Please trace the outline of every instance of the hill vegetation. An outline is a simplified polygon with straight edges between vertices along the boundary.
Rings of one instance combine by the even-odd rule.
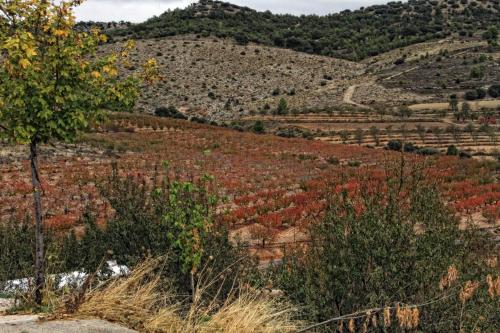
[[[291,49],[297,51],[354,60],[359,60],[397,48],[417,43],[453,35],[465,37],[484,34],[486,39],[492,33],[485,33],[493,26],[498,25],[498,16],[500,9],[500,2],[496,0],[481,1],[467,0],[414,0],[406,2],[391,2],[385,5],[372,6],[353,11],[347,10],[340,13],[323,16],[311,15],[306,16],[278,15],[268,12],[259,12],[248,8],[217,1],[203,0],[184,9],[179,9],[166,12],[143,23],[124,28],[116,28],[109,32],[112,36],[138,39],[163,37],[190,34],[198,34],[205,37],[214,36],[221,38],[230,37],[242,45],[250,42]]]

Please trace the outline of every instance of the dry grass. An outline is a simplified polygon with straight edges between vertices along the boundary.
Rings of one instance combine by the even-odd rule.
[[[271,299],[261,299],[247,294],[238,298],[215,313],[211,319],[207,324],[202,326],[200,332],[252,333],[253,332],[267,333],[276,332],[289,332],[296,331],[298,323],[291,318],[293,310]]]
[[[223,305],[214,300],[203,300],[203,287],[198,287],[194,303],[190,301],[188,306],[182,306],[178,298],[174,297],[172,292],[161,292],[164,282],[157,273],[162,260],[147,260],[140,265],[127,277],[114,280],[105,286],[90,291],[75,315],[82,317],[95,317],[111,321],[135,329],[145,332],[158,333],[189,333],[193,332],[208,333],[216,332],[239,333],[258,332],[262,333],[281,332],[291,332],[298,329],[299,322],[293,320],[294,309],[274,299],[258,296],[256,292],[249,291],[241,293],[237,296],[229,297]]]
[[[84,317],[97,317],[128,326],[128,327],[137,328],[141,327],[148,319],[157,306],[162,296],[158,291],[158,287],[160,281],[158,276],[154,276],[153,273],[159,262],[158,260],[149,260],[138,266],[128,277],[111,281],[107,286],[90,291],[85,300],[78,309],[77,314]]]

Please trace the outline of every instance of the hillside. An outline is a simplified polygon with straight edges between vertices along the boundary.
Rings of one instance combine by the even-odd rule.
[[[138,106],[138,110],[151,113],[158,107],[174,106],[189,116],[196,116],[215,121],[238,119],[243,116],[259,112],[269,112],[277,107],[280,98],[286,98],[290,109],[299,111],[329,107],[341,104],[343,95],[349,81],[363,74],[366,66],[348,61],[297,52],[278,48],[254,45],[240,46],[230,40],[219,39],[197,38],[193,36],[181,36],[183,37],[142,40],[137,41],[137,48],[131,56],[131,65],[125,72],[137,70],[146,59],[153,57],[158,60],[164,78],[163,82],[147,89]],[[122,44],[116,43],[105,46],[105,52],[119,49]]]
[[[277,15],[267,12],[258,12],[251,9],[217,1],[203,0],[186,8],[166,12],[143,23],[124,28],[119,28],[109,32],[113,37],[142,38],[152,38],[192,34],[198,34],[202,36],[231,37],[243,45],[249,42],[291,49],[297,51],[353,60],[359,60],[401,47],[448,36],[478,36],[491,27],[498,24],[500,5],[499,0],[485,0],[481,1],[467,0],[424,0],[404,2],[390,2],[389,4],[372,6],[353,11],[346,10],[340,13],[323,16],[311,15],[307,16]]]

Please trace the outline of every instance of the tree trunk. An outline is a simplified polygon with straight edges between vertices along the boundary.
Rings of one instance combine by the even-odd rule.
[[[40,306],[42,302],[42,291],[45,284],[44,261],[44,240],[42,218],[41,191],[41,186],[39,177],[38,162],[38,156],[37,143],[34,139],[30,145],[30,154],[31,174],[34,198],[34,203],[35,221],[36,225],[35,230],[35,241],[36,245],[35,252],[35,302]]]

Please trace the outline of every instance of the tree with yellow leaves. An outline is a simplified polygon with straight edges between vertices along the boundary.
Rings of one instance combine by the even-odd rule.
[[[128,44],[118,53],[100,57],[96,54],[99,45],[106,42],[106,36],[96,29],[86,32],[78,31],[75,26],[74,8],[84,1],[78,0],[56,2],[45,0],[0,0],[0,137],[8,142],[28,145],[30,152],[31,175],[34,198],[34,207],[36,227],[35,300],[40,305],[42,301],[42,290],[45,284],[44,271],[44,247],[41,198],[42,194],[38,164],[38,155],[39,145],[53,140],[72,141],[78,132],[102,120],[106,110],[132,110],[139,95],[139,85],[142,81],[151,82],[157,75],[156,61],[150,60],[144,66],[142,74],[126,77],[119,75],[119,64],[127,60],[128,52],[133,46],[132,42]]]

